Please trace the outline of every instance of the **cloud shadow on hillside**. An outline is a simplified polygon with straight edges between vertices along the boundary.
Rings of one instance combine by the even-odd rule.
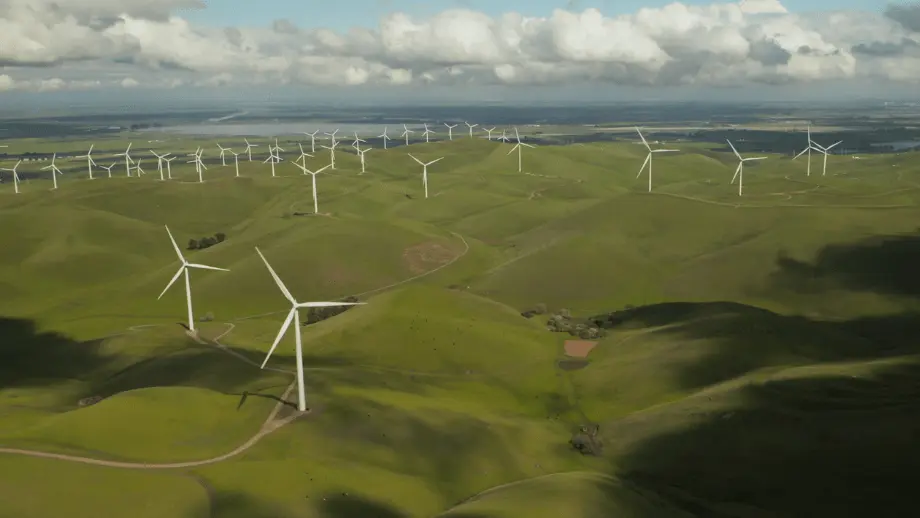
[[[108,361],[99,351],[102,340],[81,342],[59,333],[40,331],[33,320],[14,318],[0,317],[0,388],[39,386],[82,377],[87,373],[105,367]]]
[[[325,518],[409,518],[408,514],[388,504],[357,495],[352,495],[345,492],[312,495],[306,490],[300,495],[293,495],[303,500],[302,505],[294,507],[287,505],[276,504],[252,497],[243,493],[226,491],[219,491],[211,495],[209,509],[198,508],[187,514],[188,518],[199,518],[203,516],[211,516],[223,518],[287,518],[301,515],[306,509],[315,510],[315,515]]]
[[[762,309],[728,302],[659,304],[610,314],[605,326],[615,328],[666,326],[652,332],[669,335],[683,347],[705,347],[704,353],[674,367],[685,389],[699,389],[762,367],[799,364],[828,366],[824,374],[801,370],[764,382],[752,382],[727,392],[712,392],[669,405],[651,414],[624,419],[614,425],[607,442],[639,432],[646,434],[622,449],[616,460],[617,476],[658,493],[694,514],[713,516],[905,516],[917,514],[911,475],[920,463],[920,428],[915,417],[920,409],[920,313],[910,312],[837,321],[826,321],[776,314]],[[780,257],[776,281],[786,288],[811,282],[807,289],[851,289],[898,296],[920,296],[920,278],[910,270],[920,257],[920,237],[894,236],[825,247],[811,264]],[[863,362],[858,372],[836,363],[848,361]],[[650,423],[660,431],[647,432]]]

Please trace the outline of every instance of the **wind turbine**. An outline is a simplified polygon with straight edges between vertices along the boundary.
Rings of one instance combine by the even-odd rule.
[[[392,139],[388,138],[387,131],[388,127],[386,125],[383,132],[381,135],[378,135],[378,138],[383,138],[383,149],[387,151],[387,141]]]
[[[490,142],[492,139],[492,132],[495,131],[496,128],[494,126],[493,128],[487,129],[483,128],[485,129],[483,130],[487,132],[487,138]]]
[[[43,170],[52,170],[53,185],[53,189],[58,189],[57,178],[57,174],[62,174],[58,167],[55,165],[56,153],[54,153],[52,159],[51,163],[47,166],[40,169]]]
[[[807,140],[808,144],[806,148],[796,155],[793,159],[794,160],[798,158],[807,152],[808,156],[807,172],[807,176],[810,176],[811,152],[813,150],[817,151],[821,151],[815,144],[812,140],[810,136],[810,124],[807,128]]]
[[[360,139],[356,131],[354,133],[355,139],[352,145],[355,149],[360,151],[360,143],[366,143],[366,140],[362,139]]]
[[[271,162],[271,167],[272,177],[276,177],[275,165],[281,161],[281,157],[276,153],[279,148],[269,145],[269,150],[270,152],[269,157],[262,163]]]
[[[117,156],[125,156],[126,173],[129,178],[131,175],[131,164],[135,162],[130,156],[129,152],[133,143],[129,143],[129,144],[125,152],[114,155]]]
[[[303,174],[310,174],[312,177],[312,192],[314,204],[314,214],[318,214],[318,202],[316,180],[316,175],[323,172],[327,168],[331,167],[331,164],[327,164],[327,165],[314,172],[299,164],[295,162],[295,165],[303,171]]]
[[[12,169],[4,168],[0,169],[0,170],[12,172],[14,188],[14,193],[19,194],[19,189],[18,185],[19,183],[19,179],[18,174],[16,170],[22,161],[23,160],[19,159]]]
[[[518,172],[522,172],[522,148],[524,147],[535,148],[532,145],[522,142],[519,135],[517,128],[515,126],[515,133],[517,141],[516,145],[508,152],[508,156],[509,155],[516,150],[518,151],[518,163],[519,167]]]
[[[425,194],[425,198],[428,199],[428,189],[427,170],[427,166],[431,165],[435,163],[444,158],[445,157],[441,157],[427,163],[421,161],[415,157],[413,155],[409,154],[410,157],[418,163],[423,166],[423,182]]]
[[[92,167],[95,165],[98,166],[93,159],[91,155],[92,151],[94,147],[94,144],[92,144],[88,151],[86,155],[78,156],[74,158],[86,158],[88,167],[88,176],[90,180],[94,180]]]
[[[172,244],[181,262],[180,268],[161,293],[158,299],[158,301],[183,273],[184,275],[188,317],[188,327],[190,332],[195,332],[190,283],[189,268],[195,268],[222,271],[230,271],[226,269],[214,267],[201,264],[190,263],[185,259],[180,250],[167,226],[166,229]]]
[[[429,143],[429,135],[435,133],[429,129],[427,125],[427,123],[426,123],[422,125],[424,125],[425,130],[422,135],[426,138],[425,139],[426,143]]]
[[[111,165],[107,166],[100,166],[100,168],[107,170],[108,178],[112,178],[112,171],[113,167],[118,163],[114,161]]]
[[[207,169],[201,159],[202,148],[199,147],[194,154],[187,155],[193,157],[193,160],[186,162],[189,163],[194,163],[199,177],[199,183],[203,183],[203,170]]]
[[[448,128],[449,134],[449,140],[452,140],[452,129],[457,126],[457,124],[451,125],[444,123],[444,125]]]
[[[167,172],[167,178],[172,181],[171,172],[171,161],[172,161],[178,157],[173,156],[175,157],[165,158],[164,160],[166,164],[167,168],[166,170]]]
[[[241,176],[239,174],[239,170],[238,157],[240,153],[236,153],[231,150],[230,153],[234,156],[235,176],[237,177]]]
[[[667,149],[660,149],[652,150],[652,149],[637,126],[636,130],[648,151],[648,154],[636,178],[639,178],[647,165],[648,165],[648,192],[651,192],[652,188],[652,171],[653,153],[676,152],[679,150]]]
[[[477,124],[472,124],[472,125],[467,122],[465,122],[469,129],[469,135],[472,140],[473,136],[473,128],[477,127],[479,125]]]
[[[340,143],[333,139],[331,146],[320,145],[324,148],[330,150],[330,165],[332,169],[335,169],[335,147]]]
[[[365,153],[373,149],[369,147],[362,150],[362,149],[357,150],[358,153],[360,157],[361,165],[361,173],[359,174],[363,174],[366,172],[365,169]]]
[[[316,130],[312,133],[301,132],[305,135],[310,137],[311,139],[311,153],[315,153],[315,137],[319,130]]]
[[[142,168],[141,165],[142,159],[138,159],[135,166],[135,170],[138,176],[138,177],[145,174],[145,172]]]
[[[245,144],[246,142],[246,147],[243,152],[247,153],[248,157],[248,159],[251,163],[252,159],[252,155],[251,150],[254,147],[258,147],[258,145],[254,145],[250,143],[249,142],[245,137],[244,140]]]
[[[220,155],[219,156],[224,167],[226,166],[225,158],[225,154],[227,151],[231,151],[231,148],[226,148],[222,147],[219,143],[216,143],[216,144],[220,151]]]
[[[401,136],[405,137],[405,145],[408,146],[409,144],[409,135],[414,132],[413,130],[409,130],[405,124],[403,124],[404,130],[403,134]]]
[[[152,150],[148,150],[157,158],[157,169],[160,176],[160,180],[163,181],[165,180],[164,175],[164,171],[163,164],[164,158],[170,154],[166,153],[161,155],[156,152]]]
[[[506,134],[506,130],[504,129],[503,128],[501,136],[499,140],[506,143],[510,140],[507,136]]]
[[[734,153],[739,159],[739,163],[734,176],[733,177],[731,183],[734,183],[736,176],[739,180],[739,184],[738,195],[741,196],[742,194],[743,182],[743,164],[748,161],[755,161],[762,160],[769,157],[756,157],[742,158],[731,142],[727,140],[730,146]]]
[[[294,161],[295,165],[298,161],[302,161],[304,166],[306,165],[305,157],[309,157],[313,158],[313,155],[305,152],[301,144],[299,142],[298,145],[301,153],[299,158]]]
[[[266,365],[268,360],[293,321],[294,325],[296,362],[298,390],[298,408],[301,412],[306,411],[305,390],[303,368],[303,356],[299,310],[301,308],[350,306],[367,304],[366,303],[328,302],[309,302],[299,303],[292,295],[272,268],[260,250],[256,246],[256,251],[262,259],[279,289],[292,306],[283,324],[263,363],[262,368]]]

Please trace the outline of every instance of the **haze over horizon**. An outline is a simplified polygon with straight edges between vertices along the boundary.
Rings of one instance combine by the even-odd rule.
[[[155,5],[141,1],[3,0],[0,6],[0,96],[12,104],[179,102],[209,104],[231,101],[330,101],[362,103],[588,102],[633,100],[774,101],[912,98],[920,81],[920,5],[879,5],[867,0],[852,0],[841,3],[764,0],[744,0],[734,3],[666,2],[514,2],[502,4],[503,13],[479,1],[454,2],[437,9],[424,4],[402,1],[361,1],[342,7],[305,9],[302,3],[280,0],[261,2],[257,13],[235,0],[226,0],[207,7],[197,0],[166,0]]]

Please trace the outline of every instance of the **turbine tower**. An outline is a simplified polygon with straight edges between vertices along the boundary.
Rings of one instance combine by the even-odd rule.
[[[245,144],[246,142],[246,147],[243,152],[247,153],[248,157],[248,159],[251,163],[252,159],[252,155],[251,150],[254,147],[258,147],[258,145],[254,145],[250,143],[249,142],[245,137],[244,140]]]
[[[810,176],[811,152],[813,150],[821,152],[810,137],[810,124],[807,127],[807,140],[808,144],[805,149],[804,149],[793,158],[793,160],[798,158],[807,152],[808,156],[807,171],[807,176]]]
[[[357,132],[355,130],[354,135],[355,139],[352,144],[352,145],[356,150],[360,151],[360,143],[366,143],[366,140],[362,139],[358,136]]]
[[[171,173],[171,163],[174,159],[178,158],[174,156],[175,157],[165,158],[164,160],[166,164],[167,168],[167,179],[172,180]]]
[[[369,147],[367,148],[357,150],[358,153],[360,157],[361,165],[361,173],[358,174],[365,174],[365,153],[373,149]]]
[[[427,166],[431,165],[439,161],[445,157],[441,157],[427,163],[421,161],[412,155],[410,154],[408,155],[419,164],[423,166],[423,181],[425,196],[426,200],[428,197],[428,189],[427,170]]]
[[[161,155],[154,151],[153,150],[149,150],[151,154],[153,154],[157,159],[157,170],[160,176],[160,181],[165,181],[164,175],[163,160],[170,154],[168,153]]]
[[[522,148],[524,147],[535,148],[532,145],[522,142],[519,135],[517,128],[515,126],[515,133],[517,141],[516,145],[508,152],[508,156],[509,155],[516,150],[518,151],[518,172],[522,172]]]
[[[193,268],[222,271],[228,271],[230,270],[194,263],[190,263],[185,259],[180,250],[167,226],[166,229],[172,244],[181,262],[180,268],[161,293],[157,300],[159,300],[176,281],[180,275],[184,275],[188,316],[188,327],[190,332],[195,333],[192,300],[190,286],[189,268]]]
[[[93,159],[91,155],[92,151],[94,147],[92,143],[86,155],[78,156],[74,158],[86,158],[87,160],[88,172],[88,176],[90,180],[94,179],[93,175],[93,171],[92,167],[95,165],[98,166]]]
[[[299,164],[295,162],[293,163],[304,172],[302,174],[310,174],[312,177],[312,193],[314,204],[314,214],[318,214],[318,198],[316,180],[316,175],[321,173],[327,168],[331,167],[331,164],[327,164],[327,165],[314,172]]]
[[[309,157],[313,158],[314,156],[311,154],[305,152],[301,144],[299,143],[298,142],[298,146],[300,150],[300,156],[294,161],[295,165],[298,161],[302,161],[304,166],[306,166],[306,162],[304,158]]]
[[[257,252],[265,264],[276,284],[284,296],[291,304],[291,308],[261,367],[264,368],[272,354],[292,322],[294,322],[296,364],[298,391],[298,409],[302,412],[306,411],[305,391],[303,367],[303,357],[300,320],[299,313],[299,308],[351,306],[363,305],[367,303],[327,302],[311,302],[299,303],[292,295],[272,268],[260,250],[256,248]]]
[[[465,122],[469,129],[469,135],[472,140],[473,136],[473,129],[479,125],[477,124],[470,124],[467,122]]]
[[[485,129],[483,130],[487,132],[487,138],[490,142],[492,139],[492,132],[495,131],[496,128],[494,126],[493,128],[487,129],[483,128]]]
[[[737,177],[739,181],[738,195],[741,196],[743,187],[743,164],[748,161],[755,161],[762,160],[769,157],[756,157],[742,158],[741,156],[731,142],[727,140],[731,148],[736,156],[739,160],[739,163],[731,182],[733,184]]]
[[[238,156],[241,154],[231,150],[230,153],[234,156],[235,176],[235,177],[239,177],[239,171]]]
[[[330,150],[330,165],[333,170],[335,169],[335,147],[341,142],[333,140],[330,146],[320,145],[324,148]]]
[[[413,130],[409,130],[405,124],[403,124],[404,130],[403,134],[401,136],[405,138],[405,145],[408,146],[409,144],[409,135],[414,132]]]
[[[451,125],[444,123],[444,125],[448,128],[449,134],[449,140],[452,140],[452,129],[457,126],[457,124]]]
[[[428,143],[430,142],[429,137],[429,135],[435,133],[429,129],[427,125],[427,123],[422,124],[424,125],[425,130],[422,135],[425,137],[425,142]]]
[[[201,159],[202,148],[199,147],[195,153],[188,155],[193,157],[193,160],[186,162],[189,163],[194,163],[196,168],[197,173],[199,178],[199,183],[203,183],[203,170],[206,170],[207,168],[204,164]]]
[[[11,168],[0,168],[0,170],[5,171],[11,172],[13,177],[14,191],[15,194],[19,194],[19,177],[17,171],[18,166],[21,164],[22,160],[20,158],[15,165]]]
[[[311,153],[315,154],[315,139],[316,135],[319,131],[320,130],[315,130],[315,131],[311,133],[303,132],[302,133],[307,136],[311,137]]]
[[[219,143],[216,143],[216,144],[220,151],[219,157],[220,157],[222,164],[223,167],[226,167],[225,156],[226,152],[231,150],[231,148],[226,148],[222,147]]]
[[[129,143],[129,144],[125,152],[114,155],[117,156],[125,156],[126,173],[129,178],[131,175],[131,164],[135,162],[130,156],[129,152],[133,143]]]
[[[651,192],[652,188],[652,175],[653,153],[677,152],[679,150],[669,149],[660,149],[652,150],[649,144],[642,134],[639,128],[637,126],[636,130],[648,151],[647,157],[646,158],[636,177],[638,179],[641,175],[647,164],[648,166],[648,192]]]
[[[100,168],[107,170],[108,178],[112,178],[112,170],[115,165],[117,165],[117,162],[113,162],[111,165],[107,166],[100,166]]]
[[[62,173],[56,165],[55,166],[56,153],[54,153],[52,159],[51,163],[47,166],[40,169],[43,170],[52,170],[53,185],[53,189],[57,189],[58,187],[57,179],[57,175]]]
[[[281,159],[280,155],[276,153],[279,148],[269,145],[269,156],[263,163],[271,162],[271,167],[272,177],[276,177],[276,172],[275,167],[277,163],[280,163]]]

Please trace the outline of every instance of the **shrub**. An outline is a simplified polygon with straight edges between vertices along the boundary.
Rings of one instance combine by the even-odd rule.
[[[190,239],[188,243],[187,248],[189,250],[193,250],[198,249],[198,241],[194,239]]]

